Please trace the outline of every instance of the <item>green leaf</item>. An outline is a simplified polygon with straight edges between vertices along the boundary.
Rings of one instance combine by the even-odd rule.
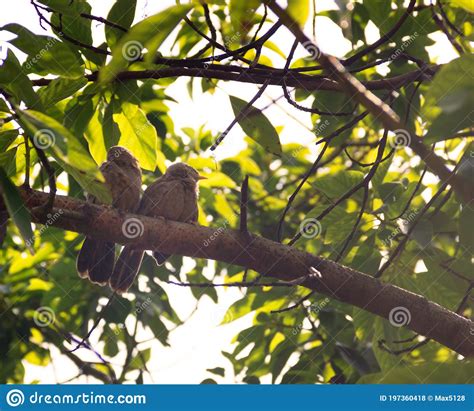
[[[136,7],[136,0],[116,0],[115,4],[112,7],[107,17],[107,20],[116,24],[124,28],[125,29],[129,29],[134,19]],[[121,30],[110,26],[106,24],[104,27],[105,31],[105,34],[109,47],[113,47],[120,39],[125,33]]]
[[[287,362],[292,353],[294,352],[295,348],[294,344],[289,341],[290,340],[285,340],[277,346],[277,348],[272,352],[272,356],[270,365],[272,377],[272,383],[274,384]]]
[[[268,151],[278,156],[282,155],[282,149],[278,133],[264,114],[258,109],[252,106],[247,111],[246,115],[239,120],[239,124],[245,133]],[[245,101],[233,96],[230,96],[231,103],[235,116],[237,116],[244,110],[247,105]]]
[[[38,1],[48,7],[65,14],[74,14],[74,12],[72,8],[71,7],[71,2],[68,0],[38,0]]]
[[[177,5],[168,8],[159,13],[149,17],[141,21],[132,27],[120,40],[114,47],[111,62],[101,70],[100,75],[101,82],[109,82],[132,61],[136,59],[144,48],[148,49],[148,53],[145,59],[148,63],[152,62],[156,55],[156,51],[184,17],[192,7],[192,5]]]
[[[378,250],[372,245],[363,244],[359,246],[356,254],[353,259],[350,265],[353,268],[359,271],[363,272],[367,274],[375,274],[379,268],[382,257]]]
[[[286,60],[287,59],[287,55],[274,43],[270,41],[266,41],[263,46],[274,52],[284,59]]]
[[[97,165],[76,136],[51,117],[36,111],[28,110],[20,113],[19,121],[23,128],[28,131],[37,144],[55,159],[67,173],[72,175],[85,191],[95,196],[103,203],[110,203],[111,198],[110,193],[104,183],[104,178],[100,172]]]
[[[363,172],[350,170],[348,171],[342,171],[336,174],[327,174],[323,176],[316,181],[316,187],[329,197],[332,198],[338,198],[358,184],[363,180],[364,176]]]
[[[104,354],[110,357],[114,357],[119,353],[119,349],[118,345],[117,338],[112,329],[109,325],[104,326],[104,331],[101,337],[101,339],[104,343]]]
[[[32,83],[25,73],[14,53],[10,50],[8,50],[7,57],[3,62],[3,64],[0,68],[0,84],[3,85],[19,99],[23,101],[28,107],[38,109],[41,105],[38,95],[34,92]]]
[[[0,132],[0,152],[4,153],[7,149],[13,142],[18,136],[18,130],[6,130]]]
[[[169,346],[168,339],[169,332],[165,324],[161,321],[160,317],[160,313],[155,311],[152,316],[148,315],[146,321],[144,317],[144,323],[149,326],[155,337],[163,346]]]
[[[247,376],[242,380],[247,384],[260,384],[260,381],[258,377],[254,376]]]
[[[10,113],[10,110],[4,99],[1,99],[0,97],[0,112]]]
[[[386,3],[379,0],[364,0],[363,4],[369,13],[370,18],[375,24],[380,29],[384,24],[388,18],[390,11],[390,4],[387,5]]]
[[[4,152],[0,151],[0,165],[5,171],[8,176],[11,177],[15,176],[17,174],[16,157],[18,154],[18,147],[16,147],[11,149]],[[2,144],[0,140],[0,147]]]
[[[129,149],[135,156],[138,160],[142,168],[147,170],[154,171],[157,163],[157,149],[158,137],[155,129],[151,124],[142,110],[137,106],[127,102],[122,102],[122,112],[113,115],[113,119],[117,123],[121,133],[119,144]]]
[[[33,232],[31,226],[31,217],[29,211],[25,206],[21,197],[16,187],[8,177],[3,168],[0,167],[0,182],[1,192],[6,207],[10,216],[17,227],[28,249],[32,252],[31,244],[33,239]]]
[[[260,5],[260,1],[256,0],[248,0],[244,1],[238,0],[229,0],[229,17],[230,15],[232,25],[230,29],[237,34],[226,36],[226,46],[231,49],[236,47],[241,44],[243,40],[252,26],[252,19],[256,10]]]
[[[207,369],[208,372],[218,375],[224,378],[225,372],[224,368],[220,367],[218,367],[211,369]]]
[[[51,23],[56,27],[60,27],[62,32],[52,29],[58,37],[64,35],[76,40],[83,44],[92,45],[93,41],[91,28],[92,20],[79,16],[83,13],[90,14],[92,9],[86,0],[76,0],[72,1],[63,0],[63,3],[67,3],[68,12],[62,11],[55,8],[58,12],[51,14]],[[97,59],[98,56],[106,58],[102,54],[99,55],[93,51],[82,47],[81,52],[97,64],[100,60]],[[72,49],[77,49],[79,46],[69,43]]]
[[[60,77],[53,80],[45,87],[41,88],[38,93],[43,104],[47,107],[51,106],[64,99],[71,96],[82,88],[87,84],[87,80],[82,77],[78,79],[72,79]]]
[[[433,226],[431,222],[427,220],[422,220],[417,223],[411,235],[416,242],[423,248],[427,247],[430,244],[433,237]]]
[[[426,143],[431,143],[444,140],[454,135],[458,131],[470,127],[474,125],[474,115],[472,111],[474,106],[474,84],[471,79],[474,78],[474,55],[470,54],[466,54],[443,66],[435,76],[429,88],[426,98],[426,103],[423,109],[427,118],[431,120],[431,125],[427,134],[424,139]]]
[[[378,189],[381,198],[385,204],[397,204],[403,194],[406,190],[403,184],[399,182],[388,182],[380,185]]]
[[[472,1],[473,0],[450,0],[450,4],[454,6],[456,6],[462,8],[467,11],[471,13],[474,13],[474,5]]]
[[[204,380],[199,384],[209,385],[213,385],[218,383],[213,379],[208,378]]]
[[[145,367],[149,360],[151,356],[151,348],[147,348],[139,352],[132,360],[129,365],[129,369],[132,370],[138,369],[142,369]]]
[[[310,0],[288,0],[288,4],[287,11],[292,18],[293,18],[303,29],[309,15],[310,9]]]
[[[40,36],[33,33],[24,27],[16,23],[12,23],[3,27],[3,29],[16,34],[17,38],[9,41],[14,45],[29,56],[23,66],[29,70],[37,70],[66,77],[76,78],[84,75],[84,69],[79,54],[75,52],[68,46],[56,38],[45,36]]]
[[[66,106],[64,120],[64,126],[76,135],[81,136],[90,125],[91,120],[93,116],[98,114],[97,105],[97,101],[98,99],[87,96],[80,96],[77,98],[71,99]],[[90,150],[92,155],[92,150]]]
[[[221,325],[229,323],[236,320],[241,317],[253,311],[252,305],[256,297],[256,294],[250,294],[232,304],[227,311],[221,323]]]
[[[380,164],[379,165],[371,181],[371,182],[376,190],[379,190],[380,187],[383,182],[392,163],[393,157],[392,155],[391,157]]]
[[[120,130],[118,126],[113,117],[114,113],[120,113],[120,103],[117,99],[112,99],[108,105],[106,106],[102,120],[103,136],[103,140],[106,148],[109,148],[115,145],[117,145],[120,139]]]

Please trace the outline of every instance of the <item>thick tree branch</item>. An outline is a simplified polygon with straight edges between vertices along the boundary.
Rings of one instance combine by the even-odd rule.
[[[120,81],[171,78],[178,77],[194,77],[221,80],[236,81],[242,83],[263,84],[267,81],[272,85],[293,87],[307,91],[324,90],[341,92],[345,90],[336,82],[325,77],[289,72],[285,75],[283,70],[279,69],[244,68],[239,66],[211,64],[204,65],[200,64],[196,67],[187,67],[191,64],[183,60],[167,60],[167,64],[173,67],[154,70],[125,71],[117,75],[116,80]],[[419,69],[400,75],[378,80],[367,81],[361,83],[369,90],[396,90],[408,84],[433,76],[441,66],[435,65],[423,70]],[[41,78],[32,80],[34,86],[46,86],[54,79]],[[84,76],[89,82],[98,81],[98,71]]]
[[[63,196],[56,196],[54,207],[63,211],[53,225],[64,229],[81,233],[122,244],[132,244],[145,249],[158,249],[163,253],[210,259],[241,266],[257,271],[261,274],[285,281],[290,281],[307,276],[303,286],[390,320],[394,310],[402,308],[409,311],[411,318],[406,327],[430,339],[434,340],[467,357],[474,356],[474,326],[473,322],[428,300],[423,297],[334,262],[255,235],[245,235],[236,230],[221,230],[216,239],[216,233],[214,228],[120,213],[109,207],[92,205],[79,200]],[[34,214],[34,209],[48,200],[48,194],[24,188],[19,188],[25,202],[37,223],[47,223],[44,216]],[[137,218],[142,222],[143,230],[142,235],[133,239],[126,235],[127,231],[122,228],[131,217]],[[310,276],[315,270],[319,274]]]

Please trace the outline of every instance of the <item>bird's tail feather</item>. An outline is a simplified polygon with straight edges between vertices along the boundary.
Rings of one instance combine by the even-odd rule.
[[[106,284],[109,280],[114,268],[115,250],[115,244],[111,242],[102,242],[89,237],[87,237],[84,242],[78,256],[76,264],[78,273],[81,278],[88,278],[93,282],[102,285]]]
[[[143,250],[138,250],[125,246],[122,251],[117,261],[112,275],[109,282],[110,287],[115,291],[120,294],[127,291],[133,283],[134,280],[139,271],[144,254]]]
[[[154,251],[153,254],[153,256],[158,266],[160,266],[164,264],[167,259],[168,257],[169,259],[170,255],[164,254],[158,251]]]

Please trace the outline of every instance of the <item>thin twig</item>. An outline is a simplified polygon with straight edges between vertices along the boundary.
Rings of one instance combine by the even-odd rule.
[[[421,219],[425,214],[431,206],[444,191],[450,182],[448,178],[441,186],[438,191],[434,194],[430,200],[420,212],[410,227],[404,238],[400,242],[394,251],[389,257],[386,262],[382,265],[378,271],[374,276],[375,278],[379,278],[395,259],[402,251],[405,245],[410,238],[412,233]],[[458,167],[460,163],[459,162],[455,169],[453,170],[451,175],[454,176]]]
[[[226,129],[223,133],[221,133],[214,143],[209,149],[213,152],[231,130],[233,126],[243,119],[250,112],[253,107],[253,103],[257,101],[261,96],[270,82],[269,78],[264,83],[257,93],[251,100],[234,119],[231,123]]]
[[[398,21],[391,29],[378,40],[371,45],[361,50],[349,58],[344,61],[344,65],[348,66],[359,60],[366,55],[375,50],[380,46],[385,43],[389,41],[393,36],[401,27],[406,20],[412,13],[416,4],[416,0],[411,0],[407,8]]]
[[[304,296],[293,305],[282,309],[276,310],[272,310],[271,313],[274,314],[286,312],[290,311],[299,307],[300,306],[313,295],[316,291],[313,290]]]
[[[101,321],[104,317],[105,312],[110,306],[116,295],[116,291],[114,291],[111,296],[110,296],[108,301],[104,307],[100,312],[99,316],[95,321],[92,327],[88,332],[86,336],[82,338],[82,340],[78,343],[74,349],[68,351],[71,353],[75,352],[77,350],[83,346],[87,346],[89,345],[85,342],[89,339],[93,332],[98,326]]]
[[[248,234],[247,218],[248,206],[248,182],[249,178],[247,174],[242,184],[241,191],[240,214],[240,231],[243,233]]]

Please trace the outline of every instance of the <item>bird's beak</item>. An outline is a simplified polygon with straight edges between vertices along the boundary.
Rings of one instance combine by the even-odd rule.
[[[200,175],[198,176],[198,180],[203,180],[207,179],[207,177]]]

